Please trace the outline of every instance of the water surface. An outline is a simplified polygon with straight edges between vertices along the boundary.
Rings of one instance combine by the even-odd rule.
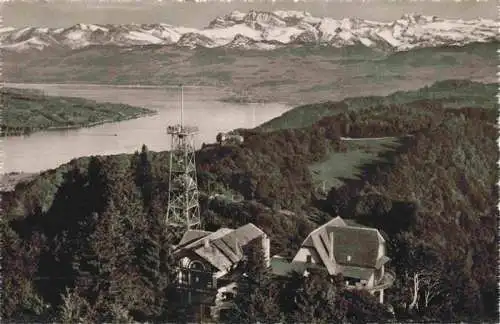
[[[132,153],[146,144],[151,151],[162,151],[170,148],[170,138],[166,133],[166,126],[178,123],[180,119],[180,97],[177,89],[162,89],[153,87],[143,88],[131,88],[116,86],[39,84],[5,84],[9,87],[41,89],[48,95],[79,97],[105,102],[113,102],[145,107],[158,111],[157,115],[144,117],[137,119],[100,125],[94,127],[71,130],[45,131],[29,135],[4,138],[2,145],[4,154],[3,172],[36,172],[54,168],[77,157],[93,155],[106,155],[124,153]],[[214,142],[217,132],[224,132],[237,128],[249,128],[258,125],[282,114],[292,108],[284,104],[278,103],[252,104],[238,104],[217,101],[222,97],[230,95],[223,90],[185,88],[184,93],[184,124],[199,126],[197,144]]]

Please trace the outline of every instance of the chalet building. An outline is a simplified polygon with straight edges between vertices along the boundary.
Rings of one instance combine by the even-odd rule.
[[[238,134],[237,134],[231,132],[227,133],[218,133],[216,137],[216,140],[220,145],[225,144],[232,144],[236,145],[238,144],[242,144],[244,140],[244,137]]]
[[[341,273],[346,281],[346,287],[353,289],[365,289],[374,294],[378,294],[380,303],[384,302],[384,290],[390,287],[394,280],[394,275],[385,271],[385,266],[389,259],[386,254],[385,240],[377,229],[360,226],[346,223],[342,218],[336,217],[313,231],[306,238],[294,258],[290,262],[278,256],[273,257],[271,264],[273,273],[280,275],[286,275],[293,271],[307,275],[307,268],[321,268],[325,270],[331,275],[335,275]]]
[[[250,223],[236,229],[222,228],[214,232],[198,230],[187,230],[174,250],[174,256],[178,261],[177,287],[189,305],[200,305],[202,317],[210,311],[210,317],[217,318],[219,310],[230,300],[235,291],[235,273],[238,267],[245,258],[244,252],[246,247],[252,242],[256,241],[261,242],[266,262],[269,267],[270,240],[264,232],[254,225]]]

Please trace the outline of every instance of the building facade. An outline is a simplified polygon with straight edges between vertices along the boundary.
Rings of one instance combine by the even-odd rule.
[[[382,304],[384,300],[384,290],[390,287],[394,280],[394,275],[385,271],[385,264],[390,260],[386,254],[385,239],[377,229],[355,225],[349,225],[339,216],[312,231],[302,244],[298,252],[290,263],[278,257],[273,257],[272,263],[274,273],[283,275],[290,271],[301,268],[304,272],[306,268],[310,267],[326,269],[330,275],[342,274],[345,280],[346,287],[350,289],[364,289],[378,296]]]
[[[214,232],[198,230],[190,230],[186,231],[173,253],[178,263],[176,286],[184,297],[187,305],[199,304],[203,314],[210,313],[210,317],[218,318],[218,312],[227,302],[235,291],[234,278],[234,273],[245,258],[244,250],[250,243],[259,242],[263,248],[266,265],[270,265],[270,240],[264,232],[254,225],[250,223],[236,229],[222,228]]]

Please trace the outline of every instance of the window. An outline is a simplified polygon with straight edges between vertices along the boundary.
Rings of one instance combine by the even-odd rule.
[[[347,286],[355,286],[359,283],[360,283],[361,280],[358,278],[348,277],[344,277],[345,281]]]
[[[222,300],[227,301],[233,300],[235,296],[234,295],[232,292],[224,292],[222,295]]]
[[[195,261],[197,260],[193,261],[189,264],[189,268],[194,270],[198,270],[202,271],[205,270],[203,264],[199,261]]]
[[[312,263],[312,256],[311,255],[307,255],[306,258],[306,262],[308,263]]]
[[[186,270],[181,270],[179,274],[179,283],[184,284],[189,284],[189,272]]]

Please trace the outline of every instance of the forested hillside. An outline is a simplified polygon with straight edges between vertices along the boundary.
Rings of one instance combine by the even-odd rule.
[[[417,90],[407,91],[398,91],[386,96],[372,96],[347,98],[339,102],[313,103],[297,107],[257,127],[257,129],[268,131],[282,129],[297,128],[309,126],[320,120],[321,118],[351,111],[355,111],[369,107],[408,104],[416,101],[431,100],[435,104],[439,104],[446,108],[474,107],[478,107],[490,109],[498,107],[496,97],[499,86],[495,83],[488,84],[459,79],[457,80],[447,80],[436,82],[430,85]]]
[[[61,97],[45,95],[42,91],[30,89],[1,88],[0,93],[2,98],[3,110],[3,117],[0,123],[0,130],[7,135],[21,135],[47,129],[62,129],[69,128],[88,127],[108,122],[114,122],[141,117],[147,115],[155,114],[157,112],[144,108],[140,108],[122,104],[104,103],[98,103],[94,101],[80,98]]]
[[[393,306],[398,322],[406,319],[455,322],[460,321],[495,320],[497,307],[496,273],[497,183],[496,108],[486,105],[489,86],[475,83],[477,99],[448,108],[443,100],[427,99],[388,104],[382,102],[324,117],[306,127],[263,132],[259,130],[238,130],[246,138],[242,145],[208,145],[197,152],[199,186],[202,192],[201,206],[205,227],[211,231],[223,225],[233,227],[252,221],[271,236],[271,254],[291,256],[312,229],[336,215],[379,228],[389,239],[390,266],[396,274],[396,284],[387,294],[388,302]],[[163,230],[162,222],[166,212],[168,180],[168,153],[150,153],[145,146],[140,154],[82,158],[41,175],[29,183],[19,185],[13,193],[4,194],[2,228],[5,247],[2,262],[4,277],[3,316],[23,322],[51,318],[66,321],[80,311],[79,317],[97,321],[130,318],[163,322],[179,320],[179,308],[169,287],[172,274],[170,249],[180,234]],[[304,281],[275,286],[271,279],[255,289],[256,298],[240,302],[259,319],[309,322],[324,320],[325,313],[305,301],[323,298],[337,318],[356,322],[384,320],[387,314],[368,296],[347,296],[341,287],[324,294],[314,288],[325,284],[325,279],[319,275]],[[351,174],[323,172],[336,177],[337,184],[319,193],[312,168],[329,168],[347,159],[356,165]],[[282,308],[278,297],[289,293],[289,285],[307,285],[309,295],[294,299],[307,303],[292,309]],[[376,149],[366,141],[355,145],[345,138],[390,138],[398,145],[385,146],[379,143]],[[370,159],[355,159],[364,150],[372,154]],[[244,201],[236,202],[229,198],[236,194],[243,196]],[[274,317],[263,314],[270,309],[278,310]],[[274,290],[276,299],[262,299]],[[324,110],[331,102],[314,106]],[[209,199],[215,193],[223,194],[221,198]],[[310,317],[299,317],[300,309]]]

